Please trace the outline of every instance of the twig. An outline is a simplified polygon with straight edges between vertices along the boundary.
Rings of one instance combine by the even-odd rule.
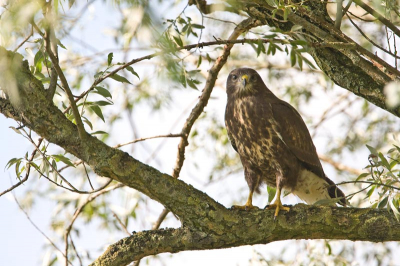
[[[23,44],[29,40],[29,38],[33,36],[33,25],[31,28],[31,31],[29,35],[13,50],[14,53],[17,52],[17,51]]]
[[[353,0],[353,2],[360,6],[362,8],[370,14],[376,18],[393,31],[393,33],[400,37],[400,30],[387,19],[383,16],[361,0]]]
[[[164,209],[159,216],[157,220],[154,224],[152,228],[152,230],[157,230],[168,214],[170,212],[166,209]]]
[[[70,237],[70,241],[73,248],[78,259],[81,266],[83,265],[81,257],[79,255],[74,243],[74,240],[73,242],[71,235]]]
[[[347,184],[354,183],[352,184],[359,183],[363,183],[373,185],[381,186],[390,188],[396,190],[400,191],[400,188],[398,187],[396,187],[382,183],[378,183],[370,181],[361,181],[357,180],[359,181],[346,181],[335,184],[338,185]]]
[[[50,58],[57,73],[70,102],[70,105],[72,109],[73,115],[74,115],[78,131],[78,133],[82,141],[86,140],[87,135],[86,131],[85,131],[83,123],[79,114],[79,112],[75,103],[73,95],[69,86],[66,78],[58,62],[58,58],[56,56],[53,52],[51,47],[51,43],[49,34],[45,33],[44,35],[40,30],[39,27],[32,21],[31,23],[36,30],[44,37],[46,51]]]
[[[400,57],[390,51],[379,45],[370,39],[361,29],[350,17],[350,16],[346,14],[346,15],[353,26],[360,32],[362,36],[366,39],[372,44],[376,47],[390,55],[398,59],[400,59]]]
[[[14,199],[18,206],[20,210],[24,213],[28,220],[35,228],[38,232],[44,236],[51,245],[63,255],[67,262],[68,263],[72,265],[72,263],[68,260],[66,255],[62,252],[50,238],[46,236],[46,234],[42,231],[41,230],[30,218],[27,212],[23,209],[13,192],[11,194],[13,195]]]
[[[30,163],[31,162],[33,161],[35,154],[36,156],[37,149],[35,149],[34,151],[33,149],[31,156],[28,161],[25,177],[17,183],[1,193],[0,192],[0,197],[5,194],[11,191],[22,184],[28,180],[30,173],[31,166]],[[40,146],[40,145],[43,140],[43,138],[40,138],[38,142],[38,146]]]
[[[340,28],[343,16],[343,0],[337,0],[336,3],[337,6],[336,11],[336,15],[335,28],[339,30],[340,30]]]
[[[120,219],[115,213],[115,212],[112,211],[113,215],[121,226],[127,235],[130,235],[128,236],[132,235],[128,230],[125,225],[124,225]]]
[[[120,147],[135,143],[151,139],[160,138],[167,138],[182,137],[183,135],[181,133],[177,134],[173,134],[169,133],[171,134],[161,135],[153,136],[151,137],[139,138],[132,141],[114,146],[114,148],[120,148]]]
[[[83,161],[83,167],[85,172],[90,186],[93,191],[94,189],[94,188],[92,184],[89,176],[87,171],[85,163]]]
[[[116,185],[107,189],[100,191],[99,192],[88,197],[85,202],[83,202],[75,212],[72,218],[70,223],[66,229],[64,235],[65,250],[65,254],[68,254],[68,240],[70,232],[75,221],[81,212],[82,212],[86,205],[95,199],[99,196],[116,189],[120,188],[124,186],[122,183],[120,183]]]

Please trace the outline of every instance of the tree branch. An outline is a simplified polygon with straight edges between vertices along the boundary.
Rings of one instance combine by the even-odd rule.
[[[391,213],[384,209],[369,209],[311,206],[303,204],[297,204],[287,213],[279,215],[276,222],[273,221],[273,210],[260,210],[251,212],[239,211],[230,211],[231,220],[224,220],[214,225],[221,228],[224,233],[220,234],[211,233],[189,228],[182,228],[140,232],[110,245],[107,249],[91,266],[120,265],[125,265],[135,260],[151,255],[167,252],[174,253],[186,250],[195,250],[218,249],[244,245],[265,244],[277,241],[291,239],[344,239],[375,242],[388,241],[398,241],[400,237],[400,224]]]
[[[310,49],[310,54],[324,73],[338,85],[346,89],[400,118],[400,108],[393,109],[386,106],[385,96],[383,92],[385,84],[395,79],[399,79],[400,75],[399,71],[377,56],[356,43],[340,31],[336,29],[326,10],[326,3],[319,1],[306,1],[307,9],[300,6],[295,12],[290,12],[287,17],[287,21],[277,20],[273,18],[272,13],[276,8],[270,6],[264,1],[237,1],[239,7],[248,13],[252,17],[260,20],[263,24],[278,28],[285,32],[290,32],[293,25],[301,25],[304,36],[309,42],[337,42],[354,44],[356,49],[321,48]],[[283,18],[283,10],[277,9],[275,17]]]

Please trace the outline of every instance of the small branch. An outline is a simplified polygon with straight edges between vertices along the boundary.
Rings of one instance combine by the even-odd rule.
[[[64,236],[65,249],[66,259],[68,259],[68,238],[74,223],[87,204],[88,204],[94,200],[98,197],[113,190],[123,187],[124,185],[121,183],[107,189],[101,191],[88,197],[85,202],[83,202],[75,212],[70,222],[65,231]]]
[[[13,196],[16,203],[21,211],[24,213],[28,220],[42,236],[44,236],[54,248],[62,254],[64,258],[66,258],[67,263],[72,264],[67,258],[67,257],[56,245],[49,237],[47,237],[45,233],[31,220],[28,214],[22,207],[14,194],[12,193]]]
[[[209,74],[207,78],[206,83],[199,101],[193,109],[191,113],[187,119],[181,132],[184,136],[182,137],[180,142],[178,146],[178,153],[176,163],[172,175],[174,178],[178,178],[182,167],[185,155],[185,149],[188,144],[188,137],[192,127],[194,123],[203,111],[208,102],[210,96],[219,72],[224,64],[225,64],[235,41],[242,33],[248,30],[253,27],[260,25],[260,22],[255,20],[251,18],[243,21],[237,26],[229,38],[221,56],[217,59],[211,69],[209,70]],[[220,41],[216,41],[213,43],[217,43]],[[198,47],[202,47],[200,43]]]
[[[168,138],[181,137],[184,135],[180,134],[174,134],[170,133],[170,134],[154,136],[150,137],[136,139],[132,141],[114,146],[114,148],[120,148],[120,147],[135,143],[151,139],[160,138]]]
[[[126,224],[123,224],[119,217],[114,213],[116,212],[110,211],[114,214],[113,215],[116,219],[120,225],[127,235],[132,235],[128,230],[125,225]]]
[[[31,28],[31,31],[29,35],[13,50],[13,52],[17,52],[18,49],[33,36],[33,25]]]
[[[70,241],[73,248],[78,259],[81,266],[83,265],[81,257],[79,255],[73,240],[72,241],[72,237],[70,237]]]
[[[400,57],[390,51],[389,51],[383,47],[379,45],[370,39],[361,29],[350,17],[350,16],[346,14],[346,15],[353,26],[360,32],[363,37],[376,47],[388,54],[396,58],[396,59],[400,59]]]
[[[159,216],[157,220],[154,224],[152,228],[152,230],[156,230],[160,228],[161,224],[164,220],[168,214],[170,212],[166,209],[164,209]]]
[[[86,166],[83,161],[83,167],[87,178],[90,186],[93,191],[94,189],[94,188],[92,184],[86,168]]]
[[[361,0],[353,0],[353,2],[360,6],[362,8],[370,14],[376,18],[382,23],[393,31],[393,33],[400,37],[400,30],[387,19],[383,16]]]
[[[373,185],[386,187],[389,188],[399,191],[400,191],[400,188],[398,187],[393,186],[382,183],[380,183],[369,181],[363,181],[357,180],[359,181],[346,181],[338,183],[336,183],[336,185],[349,184],[353,184],[360,183]]]
[[[340,30],[342,20],[343,16],[343,0],[337,0],[336,3],[337,6],[336,11],[336,15],[335,28],[339,30]]]
[[[78,133],[81,139],[84,140],[87,138],[87,134],[84,128],[84,126],[75,103],[73,95],[69,86],[66,78],[58,62],[58,57],[53,53],[52,49],[51,38],[49,32],[46,32],[44,35],[33,21],[32,20],[32,24],[44,38],[46,51],[49,56],[54,68],[55,68],[56,72],[60,79],[62,85],[69,99],[73,114],[75,118],[76,124],[78,131]]]

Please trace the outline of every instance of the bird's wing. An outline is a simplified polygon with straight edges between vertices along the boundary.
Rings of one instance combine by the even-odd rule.
[[[237,148],[236,143],[233,137],[229,131],[228,129],[227,131],[228,139],[229,139],[232,146],[237,153]]]
[[[309,132],[307,127],[299,113],[289,104],[283,101],[271,103],[273,117],[276,122],[278,133],[281,135],[282,139],[286,145],[297,158],[303,163],[306,168],[322,178],[325,178],[325,175]]]

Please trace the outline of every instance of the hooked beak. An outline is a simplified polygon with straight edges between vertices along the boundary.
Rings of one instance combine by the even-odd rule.
[[[242,78],[242,82],[243,88],[246,87],[247,82],[248,84],[249,78],[247,75],[244,75],[240,78]]]

